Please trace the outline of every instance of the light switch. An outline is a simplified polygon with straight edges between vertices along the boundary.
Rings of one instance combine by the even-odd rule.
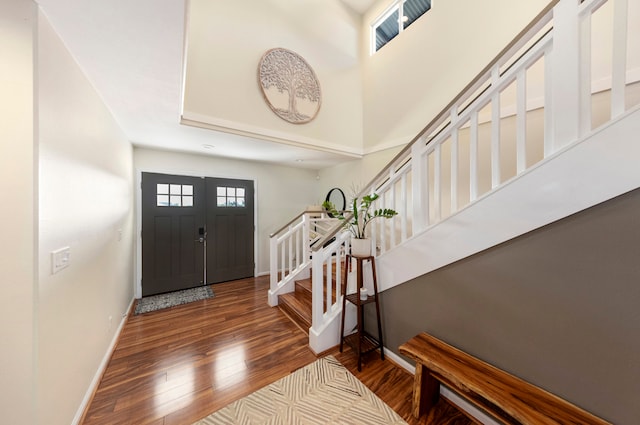
[[[70,260],[70,247],[64,247],[59,249],[52,252],[52,274],[54,274],[65,268],[69,266]]]

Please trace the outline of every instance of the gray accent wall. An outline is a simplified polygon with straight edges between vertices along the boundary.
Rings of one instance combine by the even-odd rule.
[[[615,424],[639,424],[640,417],[640,188],[593,207],[383,292],[381,297],[385,346],[398,354],[398,346],[420,332],[427,332],[473,355],[562,397]],[[368,311],[368,328],[374,325],[373,316]]]

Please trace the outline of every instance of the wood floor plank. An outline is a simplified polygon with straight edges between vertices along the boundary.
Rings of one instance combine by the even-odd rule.
[[[179,425],[190,424],[238,399],[263,387],[316,360],[316,356],[308,347],[308,337],[277,308],[269,307],[267,303],[268,277],[260,277],[214,285],[214,298],[128,318],[107,368],[86,413],[83,425],[128,424]],[[373,353],[367,358],[361,372],[357,372],[356,357],[349,351],[340,354],[337,349],[330,352],[364,383],[411,425],[427,423],[425,417],[418,421],[411,416],[412,375],[388,360],[382,361]]]

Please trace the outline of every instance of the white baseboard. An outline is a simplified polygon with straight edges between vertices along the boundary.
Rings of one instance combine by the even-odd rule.
[[[485,425],[500,425],[500,423],[483,412],[445,386],[440,385],[440,394],[446,398],[468,414],[472,416],[481,423]],[[394,352],[385,347],[384,352],[385,356],[414,375],[415,373],[415,367]]]
[[[98,386],[114,350],[117,342],[128,317],[134,302],[135,298],[132,299],[126,310],[126,314],[122,318],[109,346],[97,370],[91,383],[88,388],[72,422],[72,425],[79,425],[85,410],[90,402],[97,387]]]
[[[415,366],[414,366],[394,352],[383,346],[384,351],[384,355],[403,368],[413,375],[415,372]]]

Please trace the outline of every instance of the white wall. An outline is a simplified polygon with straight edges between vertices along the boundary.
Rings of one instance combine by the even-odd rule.
[[[331,188],[337,187],[343,190],[349,203],[350,196],[363,189],[401,150],[401,147],[394,147],[366,155],[360,160],[355,160],[340,164],[320,170],[318,174],[320,177],[320,191],[318,196],[321,200],[325,199],[326,195]]]
[[[455,0],[436,2],[430,11],[373,56],[369,55],[369,23],[388,6],[390,0],[380,0],[361,18],[352,14],[338,1],[301,0],[295,4],[281,0],[238,2],[215,2],[192,0],[189,5],[188,44],[183,117],[239,131],[253,131],[270,136],[283,136],[293,141],[354,153],[369,154],[405,145],[469,82],[548,4],[550,0],[536,0],[522,3],[500,0],[485,2]],[[318,74],[323,90],[323,104],[317,118],[309,124],[292,125],[275,116],[265,104],[257,80],[257,64],[264,51],[274,47],[290,48],[304,56]],[[350,181],[363,179],[353,174],[353,161],[342,169],[348,168]]]
[[[369,55],[370,23],[389,6],[391,0],[379,0],[362,19],[360,31],[361,59],[363,66],[363,150],[366,154],[364,158],[320,170],[322,195],[332,187],[341,187],[346,194],[352,186],[363,187],[373,177],[443,109],[515,36],[548,4],[549,0],[539,0],[523,3],[504,0],[493,0],[489,2],[477,2],[466,0],[435,1],[432,9],[375,54]]]
[[[40,171],[39,184],[39,281],[37,359],[38,423],[67,425],[72,422],[111,344],[117,329],[133,298],[133,170],[131,145],[98,95],[41,11],[38,17],[38,49],[37,78],[38,88]],[[54,275],[51,271],[51,251],[66,246],[71,248],[70,266]]]
[[[36,273],[34,262],[36,255],[36,175],[37,171],[34,163],[33,54],[34,44],[32,26],[34,19],[35,5],[32,1],[16,0],[5,0],[0,3],[0,56],[2,63],[0,70],[0,189],[4,205],[0,212],[0,268],[2,275],[0,286],[0,339],[2,346],[0,350],[0,422],[8,424],[34,424],[34,410],[33,406],[35,334],[35,286]]]
[[[459,0],[435,1],[431,10],[373,55],[369,57],[369,24],[390,4],[389,0],[379,0],[363,18],[362,27],[362,58],[364,73],[364,148],[368,151],[409,142],[529,23],[548,4],[549,0],[514,1],[510,0],[493,0],[489,1]]]
[[[225,1],[191,0],[189,6],[187,59],[183,117],[197,121],[272,136],[280,136],[288,141],[353,153],[361,153],[362,139],[362,97],[361,70],[359,62],[359,17],[350,12],[339,0],[267,0]],[[304,58],[314,70],[320,82],[322,94],[322,104],[316,118],[310,123],[297,125],[286,122],[274,114],[265,102],[258,82],[257,71],[259,61],[266,51],[278,47],[293,50]]]
[[[161,173],[193,176],[235,178],[255,181],[255,185],[257,229],[256,227],[257,243],[256,261],[258,274],[266,274],[269,270],[269,235],[305,209],[307,205],[319,203],[317,173],[311,170],[215,157],[137,148],[134,151],[134,162],[137,172],[157,172]]]

